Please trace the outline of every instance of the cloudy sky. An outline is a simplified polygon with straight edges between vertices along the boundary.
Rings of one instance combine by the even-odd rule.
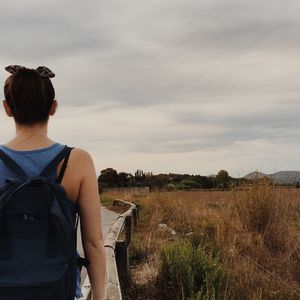
[[[111,166],[119,171],[133,172],[137,169],[159,173],[177,172],[207,175],[226,168],[232,176],[242,176],[251,171],[257,170],[270,173],[280,170],[300,170],[300,100],[300,2],[296,0],[185,0],[114,0],[66,1],[50,0],[6,1],[0,0],[0,54],[0,81],[2,85],[8,74],[2,69],[8,64],[20,64],[28,67],[47,66],[57,74],[53,80],[60,109],[50,122],[50,136],[57,141],[86,149],[93,155],[97,171]],[[14,133],[13,123],[1,113],[0,141],[6,142]]]

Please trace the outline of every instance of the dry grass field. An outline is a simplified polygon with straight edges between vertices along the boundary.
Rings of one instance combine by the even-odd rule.
[[[235,191],[162,192],[153,192],[142,196],[134,195],[103,195],[105,199],[117,197],[136,202],[141,208],[139,227],[134,229],[132,243],[130,247],[132,270],[132,283],[126,299],[194,299],[300,299],[300,190],[274,187],[265,182],[259,182]]]

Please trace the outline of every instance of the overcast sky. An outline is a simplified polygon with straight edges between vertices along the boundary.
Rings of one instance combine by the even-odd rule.
[[[50,136],[57,141],[86,149],[93,155],[97,171],[110,167],[121,171],[134,172],[137,168],[156,173],[167,173],[171,172],[207,175],[226,169],[233,176],[242,176],[254,170],[270,173],[280,170],[300,170],[299,140],[300,132],[300,0],[251,0],[154,0],[66,1],[50,0],[6,1],[0,0],[0,54],[0,79],[2,86],[8,74],[2,69],[8,64],[20,64],[28,67],[47,66],[55,72],[56,76],[53,80],[59,105],[57,113],[50,121]],[[0,139],[4,144],[14,133],[13,123],[1,113]]]

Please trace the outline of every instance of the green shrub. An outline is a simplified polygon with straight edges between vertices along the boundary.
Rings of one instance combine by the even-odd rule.
[[[226,284],[227,276],[227,272],[223,268],[219,261],[218,255],[214,257],[212,253],[207,253],[202,245],[199,245],[194,252],[193,264],[194,276],[194,281],[195,285],[194,289],[196,293],[198,298],[194,299],[217,299],[221,296]]]
[[[191,180],[190,180],[184,179],[186,180],[181,180],[180,183],[181,184],[184,186],[188,189],[197,188],[201,188],[201,184],[195,181]]]
[[[192,296],[194,287],[194,277],[192,265],[193,253],[193,248],[191,244],[187,242],[175,242],[175,243],[166,245],[162,250],[160,256],[160,262],[158,278],[158,283],[161,291],[170,299],[186,299],[186,297]]]
[[[218,256],[208,253],[202,245],[200,245],[195,249],[189,241],[177,241],[167,245],[162,250],[160,256],[160,266],[158,276],[158,280],[159,290],[167,297],[164,299],[192,299],[190,300],[218,299],[222,296],[225,288],[227,277],[227,273],[220,264]]]

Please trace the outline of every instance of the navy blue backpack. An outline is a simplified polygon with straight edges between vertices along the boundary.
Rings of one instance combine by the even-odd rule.
[[[46,166],[39,176],[32,178],[27,176],[20,166],[0,149],[0,158],[15,175],[14,179],[9,177],[0,188],[0,300],[74,300],[75,292],[77,260],[76,249],[77,223],[78,218],[76,212],[75,205],[69,200],[61,183],[72,148],[65,146],[63,150]],[[63,165],[57,179],[50,179],[49,175],[64,158]]]

